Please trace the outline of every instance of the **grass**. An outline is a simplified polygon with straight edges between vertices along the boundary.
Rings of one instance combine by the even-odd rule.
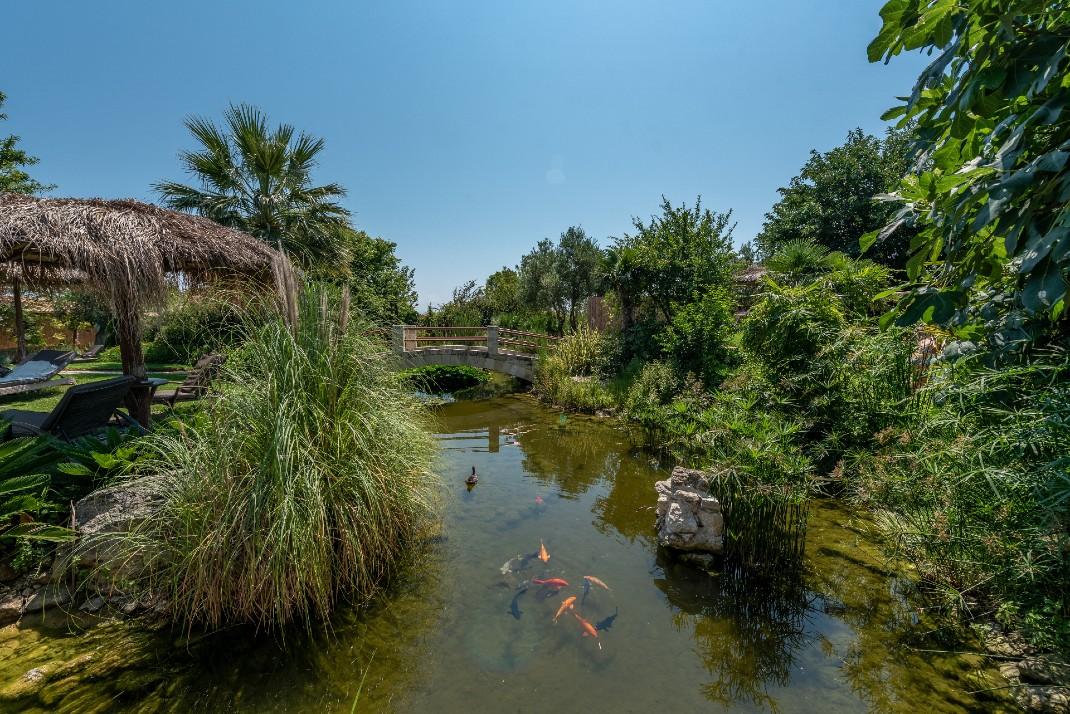
[[[170,433],[156,433],[146,439],[155,456],[147,462],[150,470],[168,474],[166,504],[159,516],[128,537],[127,546],[151,559],[146,587],[166,595],[176,620],[217,627],[243,621],[278,632],[289,623],[327,617],[340,598],[365,603],[416,550],[434,511],[436,484],[430,470],[434,446],[423,408],[407,393],[384,346],[361,335],[361,326],[349,324],[347,298],[330,298],[323,288],[314,288],[288,306],[292,328],[282,318],[250,327],[247,344],[228,361],[220,380],[221,393],[201,417]]]
[[[0,397],[0,411],[11,409],[38,411],[46,412],[52,410],[60,400],[63,394],[69,387],[63,386],[30,393]],[[185,377],[185,373],[179,372],[172,372],[160,373],[152,372],[147,376],[166,379],[171,383],[180,383]],[[111,378],[116,375],[79,375],[75,374],[73,378],[76,384],[86,384]],[[154,413],[159,412],[163,407],[154,407]]]
[[[107,361],[100,360],[85,362],[71,362],[64,371],[122,371],[122,364],[120,361],[110,360]],[[151,372],[160,372],[167,373],[187,370],[190,366],[178,363],[146,363],[147,370]]]

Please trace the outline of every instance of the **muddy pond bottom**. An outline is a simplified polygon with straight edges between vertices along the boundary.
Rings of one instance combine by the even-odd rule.
[[[398,587],[368,612],[340,612],[328,634],[290,638],[285,648],[240,629],[187,639],[172,633],[143,633],[121,624],[76,622],[59,612],[0,630],[0,711],[471,712],[538,712],[757,711],[806,712],[999,710],[1011,708],[996,687],[1002,683],[984,658],[967,654],[971,644],[939,639],[911,605],[907,585],[883,559],[863,520],[830,502],[816,502],[811,509],[804,562],[798,573],[769,586],[737,573],[710,573],[677,563],[657,548],[653,538],[654,480],[665,478],[672,464],[660,463],[623,428],[584,417],[559,415],[523,395],[445,405],[438,411],[444,510],[442,534]],[[474,466],[479,483],[469,491],[464,482]],[[35,667],[44,673],[32,683],[25,678]],[[554,617],[571,596],[573,607]]]

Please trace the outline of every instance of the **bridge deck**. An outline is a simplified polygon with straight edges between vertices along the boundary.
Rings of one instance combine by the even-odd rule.
[[[459,328],[402,326],[393,327],[393,349],[408,367],[424,366],[436,364],[453,365],[466,365],[503,373],[528,381],[533,381],[538,351],[549,347],[557,339],[551,336],[505,329],[496,326]]]

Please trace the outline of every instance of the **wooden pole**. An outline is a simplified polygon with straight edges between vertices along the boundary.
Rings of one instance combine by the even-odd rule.
[[[126,404],[129,414],[144,427],[149,428],[151,421],[151,391],[145,383],[146,369],[141,343],[141,329],[139,308],[135,302],[129,300],[129,304],[115,306],[118,339],[120,350],[123,373],[134,377],[138,380],[131,389],[126,398]]]
[[[16,345],[15,362],[18,363],[24,360],[27,355],[27,350],[21,291],[21,281],[19,277],[15,277],[13,284],[14,316],[14,324],[16,336]]]

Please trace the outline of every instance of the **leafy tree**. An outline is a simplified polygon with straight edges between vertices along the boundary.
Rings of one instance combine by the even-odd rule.
[[[522,297],[525,303],[535,309],[549,311],[553,316],[556,334],[563,334],[565,322],[568,312],[568,298],[567,285],[561,274],[561,263],[557,249],[551,239],[542,239],[533,250],[522,258],[519,273]]]
[[[324,147],[324,140],[297,131],[287,123],[270,130],[267,117],[260,109],[244,104],[231,106],[224,114],[225,127],[218,127],[206,118],[190,117],[184,124],[201,146],[199,150],[181,152],[180,159],[187,173],[199,180],[199,187],[170,181],[158,182],[154,186],[168,207],[205,216],[225,225],[240,229],[283,249],[307,267],[338,264],[342,261],[340,231],[347,228],[348,211],[337,202],[346,192],[337,184],[313,185],[311,175],[317,156]]]
[[[642,295],[641,275],[637,248],[618,242],[606,250],[606,256],[603,268],[603,289],[614,292],[619,302],[622,330],[625,334],[629,333],[634,325]]]
[[[35,165],[39,162],[39,158],[29,155],[17,146],[21,138],[12,134],[4,138],[0,138],[0,192],[11,192],[33,194],[51,190],[56,186],[40,183],[29,175],[23,168]],[[6,100],[6,95],[0,91],[0,109]],[[7,119],[7,114],[0,113],[0,121]]]
[[[416,303],[417,299],[413,269],[403,264],[395,252],[396,244],[379,237],[372,237],[363,231],[346,228],[343,236],[345,253],[348,257],[345,281],[350,287],[354,306],[364,312],[366,317],[379,324],[409,324],[417,319]]]
[[[905,104],[888,111],[885,118],[917,123],[916,155],[929,163],[929,169],[904,179],[897,191],[902,208],[882,230],[867,235],[865,243],[881,245],[907,226],[919,230],[911,241],[906,273],[915,286],[886,319],[897,318],[902,325],[922,320],[954,326],[962,336],[986,335],[1003,344],[1032,337],[1028,324],[1067,331],[1065,311],[1070,252],[1070,70],[1066,36],[1070,35],[1070,13],[1063,4],[1031,0],[974,0],[970,2],[890,0],[882,8],[883,27],[868,49],[870,61],[888,60],[904,51],[927,50],[938,55],[919,77]]]
[[[569,324],[572,331],[577,331],[577,312],[586,300],[598,290],[603,257],[603,253],[594,240],[586,235],[583,229],[578,227],[570,227],[560,236],[558,247],[559,274],[565,285],[565,294],[567,299]]]
[[[614,249],[616,256],[610,263],[622,267],[620,261],[626,259],[628,289],[641,286],[642,296],[664,320],[671,322],[677,308],[690,302],[694,296],[704,294],[709,287],[729,285],[740,262],[732,249],[731,211],[719,214],[702,208],[700,196],[692,209],[683,204],[676,208],[663,196],[661,216],[653,216],[647,224],[637,217],[633,222],[637,233],[616,240]]]
[[[523,311],[523,304],[521,298],[519,274],[514,270],[505,267],[488,276],[484,288],[484,293],[495,316],[516,314]]]
[[[482,326],[488,324],[492,318],[491,310],[483,289],[475,280],[470,280],[460,286],[453,289],[451,299],[440,307],[437,313],[430,317],[434,324],[449,326]]]
[[[800,172],[787,186],[778,189],[781,198],[766,215],[762,230],[755,240],[759,252],[767,258],[791,240],[808,240],[854,257],[860,254],[859,239],[865,234],[884,225],[895,212],[895,206],[874,199],[898,184],[909,168],[909,129],[889,129],[884,139],[865,134],[859,128],[849,132],[845,143],[825,153],[813,151]],[[897,268],[905,264],[909,235],[905,232],[893,240],[885,241],[871,250],[869,257]]]

